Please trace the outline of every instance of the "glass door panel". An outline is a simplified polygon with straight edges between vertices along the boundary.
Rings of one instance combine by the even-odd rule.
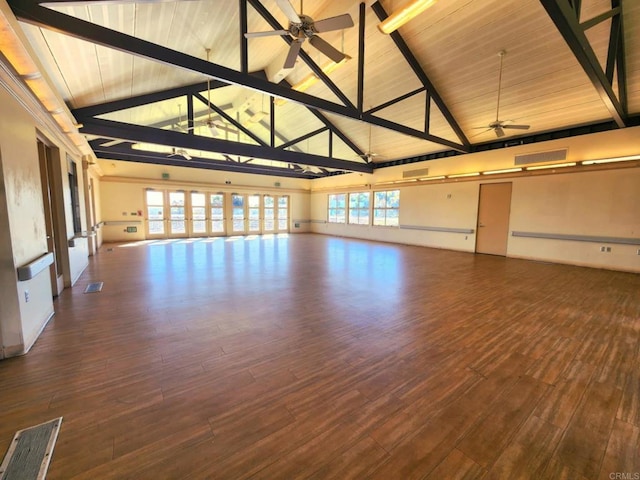
[[[147,190],[146,193],[147,219],[148,220],[147,225],[149,236],[163,236],[165,232],[164,203],[164,192],[158,191]]]
[[[210,194],[210,219],[211,235],[225,235],[224,202],[224,194],[220,193],[215,194]]]
[[[244,195],[238,194],[232,194],[232,233],[237,234],[245,234],[245,199]]]
[[[264,206],[263,229],[264,232],[273,232],[275,229],[275,204],[274,197],[269,195],[265,195],[264,200]]]
[[[249,232],[254,233],[260,233],[260,195],[250,195],[248,198],[248,227]]]
[[[203,236],[207,234],[206,201],[206,195],[203,193],[195,192],[191,192],[191,234],[194,236]]]
[[[280,196],[282,197],[278,197],[278,218],[277,227],[278,231],[283,232],[288,231],[289,219],[288,211],[289,213],[288,203],[289,197],[285,196]]]
[[[175,236],[185,236],[186,234],[185,200],[185,193],[180,191],[173,192],[169,192],[170,220],[170,235]]]

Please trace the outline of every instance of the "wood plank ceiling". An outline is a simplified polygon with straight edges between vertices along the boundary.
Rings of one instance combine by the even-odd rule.
[[[611,113],[539,0],[442,0],[398,31],[472,145],[496,140],[495,133],[483,127],[495,120],[499,61],[498,51],[505,50],[499,119],[532,125],[529,131],[507,130],[508,139],[580,125],[611,121]],[[224,0],[198,0],[170,2],[70,2],[53,5],[54,10],[205,60],[209,48],[211,62],[237,71],[241,70],[240,2]],[[61,95],[72,110],[205,81],[203,74],[167,65],[82,40],[25,22],[21,25]],[[363,108],[368,110],[423,86],[390,37],[377,31],[379,21],[368,0],[365,7]],[[323,114],[363,152],[375,152],[374,163],[451,150],[446,146],[333,113]],[[329,76],[354,105],[358,96],[359,1],[309,0],[303,4],[305,14],[317,20],[348,12],[356,24],[355,28],[321,34],[322,38],[353,58]],[[211,101],[268,144],[270,135],[268,122],[248,123],[248,113],[269,109],[269,96],[241,86],[233,85],[212,90]],[[622,0],[627,86],[627,107],[630,115],[640,114],[640,1]],[[181,131],[186,126],[187,96],[180,97],[105,115],[107,119]],[[276,103],[276,146],[324,127],[324,123],[295,101]],[[259,72],[281,64],[289,46],[279,37],[262,37],[248,40],[248,72]],[[380,117],[423,131],[426,94],[422,92],[376,113]],[[333,151],[328,151],[329,132],[324,132],[288,148],[294,151],[362,163],[356,152],[334,135]],[[601,64],[605,66],[609,44],[611,18],[585,32]],[[461,140],[432,102],[429,134],[460,144]],[[612,9],[612,0],[582,0],[581,22]],[[255,143],[248,135],[215,114],[216,123],[226,129],[225,140]],[[249,32],[273,29],[249,4],[247,8],[247,28]],[[312,72],[300,58],[285,80],[294,85]],[[341,103],[326,85],[318,81],[305,93],[334,102]],[[261,0],[262,5],[286,28],[289,22],[273,0]],[[306,42],[302,47],[320,67],[329,60]],[[406,0],[380,0],[380,4],[390,14]],[[207,105],[200,102],[196,109],[195,119],[207,119]],[[262,163],[288,167],[285,163],[270,160]],[[209,135],[201,126],[195,129],[196,135]],[[293,0],[294,7],[300,12],[300,2]]]

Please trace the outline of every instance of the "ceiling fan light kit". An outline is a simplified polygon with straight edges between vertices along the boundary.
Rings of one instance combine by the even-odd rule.
[[[385,34],[390,34],[435,4],[437,0],[412,0],[401,7],[378,25],[378,29]]]

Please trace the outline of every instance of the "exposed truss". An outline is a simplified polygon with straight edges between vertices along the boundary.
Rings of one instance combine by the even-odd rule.
[[[242,86],[299,103],[313,109],[329,112],[349,118],[359,120],[407,135],[432,142],[461,151],[469,151],[468,144],[453,142],[407,126],[360,111],[348,101],[343,105],[290,89],[286,84],[273,84],[262,78],[216,64],[119,32],[46,8],[40,3],[60,3],[55,0],[47,2],[40,0],[11,0],[10,4],[16,16],[22,21],[28,22],[44,28],[52,29],[89,42],[118,50],[155,61],[200,73],[223,82]],[[257,0],[247,0],[273,25],[278,24]],[[331,82],[309,58],[308,63],[325,83]],[[68,5],[76,2],[64,0]]]
[[[594,86],[618,127],[623,128],[628,125],[628,119],[626,95],[626,72],[624,46],[624,36],[622,16],[622,8],[619,0],[611,0],[612,9],[580,24],[581,0],[539,0],[553,21]],[[585,34],[586,30],[610,18],[611,25],[606,69],[603,69]],[[613,87],[614,71],[617,71],[618,96],[615,93]]]

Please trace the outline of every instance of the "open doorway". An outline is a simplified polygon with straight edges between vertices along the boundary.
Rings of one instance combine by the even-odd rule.
[[[56,189],[54,161],[55,153],[54,148],[46,144],[38,138],[38,149],[41,183],[43,198],[45,220],[47,240],[47,251],[53,253],[54,257],[54,261],[50,267],[50,272],[52,292],[54,298],[58,296],[64,288],[62,261],[62,257],[61,253],[63,246],[60,242],[65,239],[64,230],[57,219],[56,214],[62,207],[56,194]]]

